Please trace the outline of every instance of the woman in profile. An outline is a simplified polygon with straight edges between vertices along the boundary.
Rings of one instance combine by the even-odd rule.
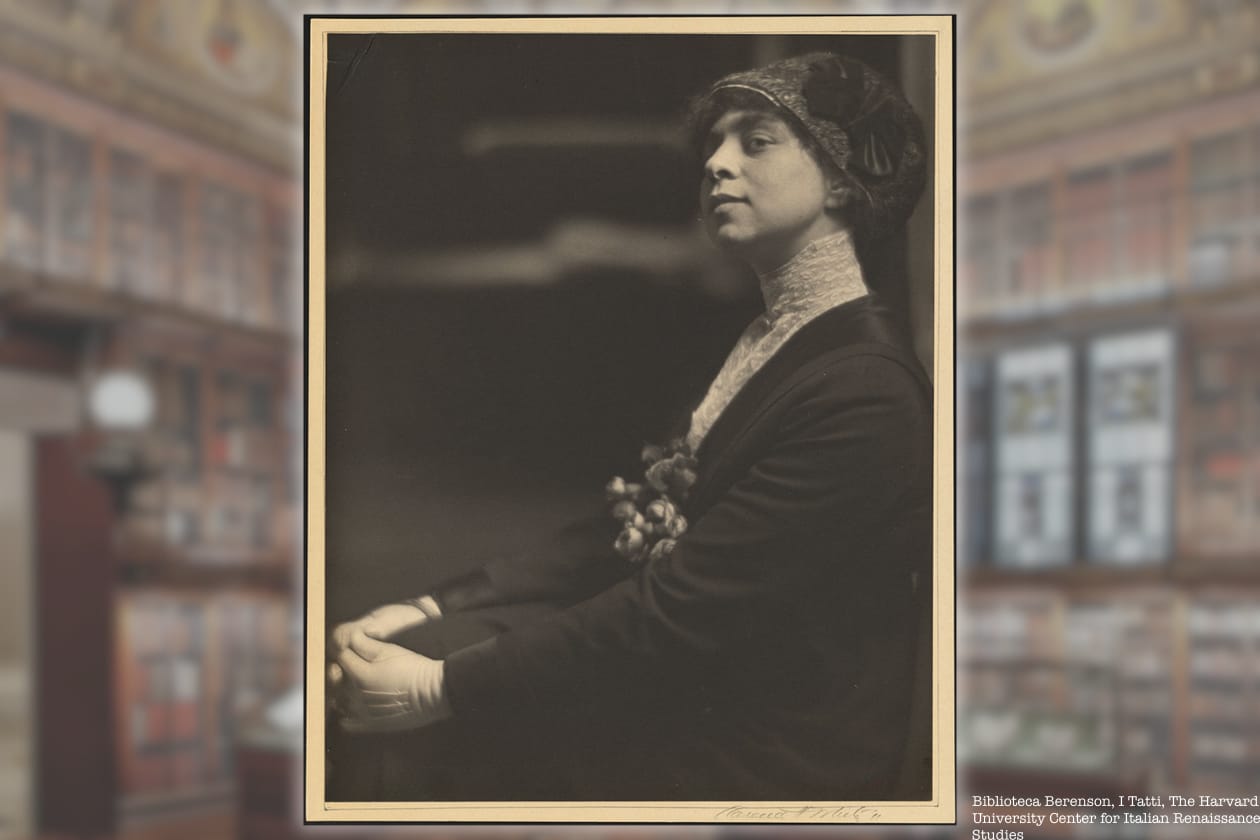
[[[412,601],[390,604],[332,630],[329,679],[340,720],[329,799],[472,800],[864,800],[926,798],[897,785],[907,751],[917,636],[931,592],[932,390],[904,336],[858,262],[858,244],[900,234],[923,189],[926,157],[922,127],[900,91],[868,67],[847,57],[815,53],[722,78],[693,103],[690,128],[702,165],[699,209],[711,241],[751,266],[759,280],[766,310],[747,327],[693,414],[683,439],[644,451],[645,476],[610,482],[607,508],[526,556],[499,560]]]

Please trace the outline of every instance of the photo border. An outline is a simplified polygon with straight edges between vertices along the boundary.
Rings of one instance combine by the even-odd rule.
[[[306,824],[392,822],[476,823],[693,823],[714,824],[955,823],[956,817],[955,711],[955,233],[955,19],[953,15],[702,16],[654,17],[347,17],[307,15],[305,22],[306,80],[307,287],[306,292],[306,411],[305,712],[303,813]],[[934,320],[932,381],[934,386],[933,577],[932,794],[930,800],[855,802],[767,801],[673,802],[327,802],[325,798],[325,597],[326,215],[326,110],[328,35],[347,33],[496,33],[835,35],[926,35],[935,37],[934,158]]]

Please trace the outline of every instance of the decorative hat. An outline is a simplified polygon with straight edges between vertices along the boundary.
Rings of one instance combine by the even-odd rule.
[[[703,112],[706,101],[723,90],[741,89],[757,93],[795,118],[804,129],[840,169],[852,177],[864,193],[855,222],[866,228],[887,228],[904,224],[922,193],[926,176],[925,136],[921,122],[901,92],[893,84],[864,63],[850,57],[827,53],[812,53],[726,76],[715,83],[693,106],[693,115]]]

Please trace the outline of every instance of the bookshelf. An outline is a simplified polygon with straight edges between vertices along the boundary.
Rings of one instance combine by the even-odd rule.
[[[225,327],[247,327],[284,336],[292,335],[295,293],[291,252],[294,244],[290,221],[295,198],[290,181],[274,173],[225,162],[220,156],[191,147],[152,157],[124,123],[111,134],[100,131],[90,115],[63,108],[48,114],[35,102],[8,102],[0,95],[0,134],[4,211],[0,225],[0,259],[8,272],[30,278],[37,287],[49,286],[90,299],[89,292],[104,290],[117,299],[148,304]]]
[[[1260,730],[1256,713],[1260,706],[1260,623],[1253,602],[1225,592],[1199,594],[1188,606],[1189,675],[1187,688],[1190,729],[1187,746],[1190,778],[1197,792],[1216,795],[1243,794],[1260,781]]]
[[[1048,160],[1044,165],[975,179],[983,188],[968,197],[968,234],[962,244],[960,290],[976,299],[962,330],[971,342],[964,382],[963,509],[970,513],[962,546],[967,594],[959,648],[967,712],[959,730],[974,767],[1034,775],[1029,756],[1062,779],[1109,778],[1148,791],[1247,792],[1260,780],[1260,734],[1254,722],[1260,706],[1260,467],[1260,342],[1253,327],[1260,308],[1260,128],[1252,110],[1144,137],[1140,144],[1098,141],[1080,161]]]
[[[295,627],[289,605],[262,594],[148,588],[130,588],[120,593],[116,612],[118,673],[116,702],[119,724],[118,768],[123,811],[151,808],[165,796],[185,796],[227,791],[233,778],[233,755],[240,723],[257,716],[266,702],[289,688],[297,677],[294,659]]]
[[[153,425],[133,442],[147,465],[124,510],[115,509],[87,467],[102,434],[88,427],[40,442],[35,460],[40,582],[39,677],[40,828],[100,837],[132,822],[208,806],[230,807],[234,794],[233,756],[240,723],[295,683],[298,626],[291,599],[295,569],[295,493],[292,470],[294,396],[290,379],[296,343],[291,179],[178,138],[155,146],[141,123],[63,98],[50,107],[0,86],[0,281],[8,330],[65,336],[60,351],[65,374],[82,377],[116,365],[140,372],[151,386],[157,407]],[[54,620],[67,609],[76,616],[71,633]],[[66,799],[76,790],[93,791],[84,801]]]

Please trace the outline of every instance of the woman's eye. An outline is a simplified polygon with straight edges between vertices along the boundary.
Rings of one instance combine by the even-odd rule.
[[[745,139],[745,144],[748,149],[754,151],[761,151],[773,144],[773,139],[765,135],[751,135]]]

